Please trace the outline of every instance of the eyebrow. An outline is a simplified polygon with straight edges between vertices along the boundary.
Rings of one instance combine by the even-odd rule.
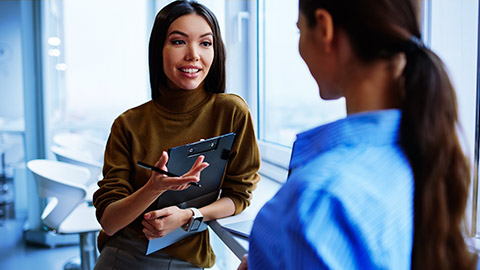
[[[182,35],[183,36],[187,37],[189,36],[185,33],[177,30],[172,30],[174,31],[170,32],[168,36],[170,36],[174,34]],[[211,32],[207,32],[209,33],[202,34],[200,37],[202,38],[209,35],[213,37],[213,33]]]

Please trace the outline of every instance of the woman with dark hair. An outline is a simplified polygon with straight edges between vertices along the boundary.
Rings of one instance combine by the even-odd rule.
[[[258,172],[260,161],[252,120],[246,103],[238,96],[225,93],[225,52],[217,20],[212,12],[204,6],[193,1],[175,1],[166,6],[158,13],[152,30],[149,47],[149,60],[152,100],[121,114],[113,123],[106,148],[103,172],[104,179],[98,182],[99,188],[94,195],[93,202],[97,210],[97,217],[103,228],[98,237],[100,255],[95,269],[197,269],[214,266],[215,256],[209,242],[208,230],[197,233],[149,255],[145,255],[148,241],[163,236],[189,223],[193,217],[202,216],[205,221],[237,214],[249,206],[251,194],[259,179]],[[182,190],[188,188],[191,182],[199,182],[200,172],[208,166],[201,155],[188,173],[178,177],[169,177],[163,174],[136,168],[136,161],[143,161],[165,170],[168,159],[166,149],[235,131],[236,137],[229,156],[219,199],[211,204],[199,209],[180,209],[177,205],[157,210],[153,204],[166,190]]]
[[[442,61],[422,43],[415,7],[412,0],[300,0],[298,26],[300,32],[299,51],[319,87],[320,96],[324,99],[346,98],[347,117],[299,134],[293,148],[289,177],[285,185],[260,211],[254,223],[250,238],[249,256],[238,269],[245,269],[248,265],[252,269],[476,269],[476,255],[470,253],[466,244],[463,219],[465,213],[470,179],[469,163],[461,148],[456,131],[458,122],[456,95]]]

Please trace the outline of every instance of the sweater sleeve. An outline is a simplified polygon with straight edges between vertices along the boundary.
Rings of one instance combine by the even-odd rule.
[[[260,179],[258,172],[260,165],[260,156],[252,120],[247,104],[239,96],[239,105],[235,115],[234,124],[234,129],[236,136],[231,152],[230,159],[227,166],[221,196],[230,198],[235,203],[235,215],[243,211],[250,203],[252,193]]]
[[[128,133],[125,124],[120,117],[116,119],[112,126],[110,135],[108,139],[105,152],[103,172],[104,179],[98,182],[99,188],[94,194],[93,199],[93,204],[96,208],[96,215],[99,222],[106,207],[112,203],[128,196],[134,192],[133,188],[129,180],[131,176],[131,165],[130,163],[131,143],[129,143]]]

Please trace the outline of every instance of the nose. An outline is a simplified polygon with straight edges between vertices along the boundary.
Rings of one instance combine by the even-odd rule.
[[[197,46],[193,44],[190,44],[188,47],[185,57],[185,60],[190,61],[198,61],[200,57],[199,55]]]

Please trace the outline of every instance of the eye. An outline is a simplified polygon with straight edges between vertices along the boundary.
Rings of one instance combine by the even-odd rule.
[[[212,44],[212,42],[208,41],[203,41],[205,42],[201,42],[200,44],[205,47],[210,47]]]
[[[173,40],[172,39],[171,44],[176,45],[181,45],[185,44],[185,41],[181,40]]]

